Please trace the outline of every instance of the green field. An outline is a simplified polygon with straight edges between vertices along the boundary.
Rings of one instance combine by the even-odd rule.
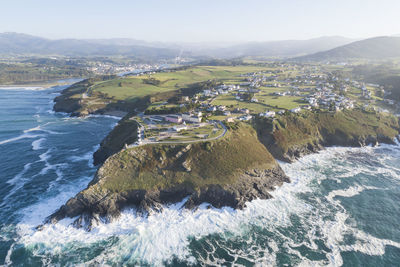
[[[152,94],[176,90],[198,82],[202,82],[215,79],[222,81],[231,82],[241,82],[244,78],[239,76],[240,74],[257,71],[269,70],[270,68],[253,66],[196,66],[184,70],[180,70],[172,72],[162,72],[149,75],[145,75],[120,78],[104,82],[100,82],[91,88],[93,92],[101,92],[117,100],[130,100]],[[153,78],[159,81],[159,85],[148,84],[143,81],[143,79]]]

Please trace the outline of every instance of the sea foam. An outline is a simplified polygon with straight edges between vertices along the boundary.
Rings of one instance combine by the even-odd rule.
[[[52,199],[44,200],[25,211],[30,214],[35,210],[41,211],[32,218],[25,217],[19,225],[20,243],[35,250],[35,244],[41,244],[40,251],[32,252],[47,255],[58,255],[71,252],[71,244],[79,250],[93,246],[99,242],[109,242],[110,238],[116,237],[112,243],[105,245],[97,255],[80,263],[87,264],[107,264],[111,262],[121,264],[142,264],[161,265],[174,259],[193,263],[221,265],[225,262],[214,255],[218,248],[224,250],[235,260],[242,259],[261,265],[276,265],[278,253],[288,253],[300,259],[300,266],[339,266],[343,264],[342,251],[356,251],[371,255],[384,255],[387,244],[400,248],[400,244],[391,240],[377,238],[357,228],[351,221],[351,216],[342,205],[338,196],[348,198],[361,194],[367,190],[384,190],[384,189],[358,183],[346,188],[331,190],[325,193],[321,188],[325,182],[337,179],[348,179],[352,175],[357,176],[370,168],[368,166],[353,173],[348,166],[340,167],[350,152],[365,154],[373,153],[376,148],[329,148],[317,154],[306,156],[293,164],[281,163],[283,169],[290,177],[292,181],[275,190],[272,194],[274,198],[269,200],[255,200],[248,203],[244,210],[234,210],[230,208],[214,209],[205,203],[195,210],[182,209],[185,200],[177,204],[165,206],[162,212],[151,214],[147,217],[137,216],[134,209],[125,210],[117,220],[107,224],[101,222],[93,228],[91,232],[75,228],[70,225],[74,218],[63,220],[53,225],[47,225],[40,231],[33,230],[44,218],[81,188],[85,187],[84,182],[68,193],[64,192]],[[302,247],[320,253],[317,243],[322,241],[329,250],[325,252],[326,260],[311,260],[298,249]],[[254,244],[257,237],[253,227],[270,231],[274,237],[261,244]],[[204,255],[194,255],[189,245],[193,242],[206,242],[209,248]],[[245,248],[231,248],[228,243],[240,238],[252,246]],[[342,177],[333,176],[328,172],[333,163]],[[355,238],[354,242],[349,243],[344,241],[344,236],[350,234]],[[217,243],[210,238],[213,234],[221,237]],[[304,199],[305,194],[312,197]],[[303,236],[299,239],[299,230]],[[293,216],[299,219],[293,221]]]

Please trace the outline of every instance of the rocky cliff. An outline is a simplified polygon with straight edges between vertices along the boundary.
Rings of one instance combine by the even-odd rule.
[[[123,150],[107,159],[97,172],[94,178],[87,188],[71,199],[55,213],[49,217],[48,222],[55,222],[66,217],[74,217],[79,216],[74,223],[77,227],[85,226],[90,228],[93,223],[100,219],[109,220],[118,216],[121,210],[127,207],[135,207],[140,212],[146,213],[160,208],[161,204],[177,202],[187,197],[186,208],[192,208],[206,201],[216,207],[229,206],[235,208],[243,208],[246,202],[258,198],[266,199],[272,196],[268,193],[278,186],[289,181],[273,157],[259,141],[253,128],[245,124],[232,124],[226,135],[220,139],[208,142],[202,142],[185,145],[147,145]]]
[[[398,136],[400,128],[398,118],[393,115],[386,113],[378,113],[374,111],[366,111],[359,109],[347,110],[333,113],[329,112],[307,112],[300,114],[288,114],[280,116],[273,120],[260,118],[255,121],[255,126],[260,141],[265,145],[275,158],[285,161],[291,162],[306,154],[314,153],[328,146],[348,146],[353,147],[369,145],[375,145],[379,143],[384,143],[393,144],[395,138]]]
[[[244,123],[235,123],[227,124],[228,130],[224,137],[213,141],[174,145],[147,145],[121,150],[123,144],[134,140],[137,130],[135,122],[125,118],[102,143],[101,147],[95,156],[98,162],[104,162],[87,188],[72,198],[56,212],[48,218],[47,222],[56,222],[67,217],[78,217],[74,223],[77,227],[86,227],[90,229],[93,224],[100,220],[108,221],[119,216],[122,209],[130,207],[136,208],[138,212],[144,214],[162,208],[162,204],[178,202],[187,197],[185,208],[193,208],[206,201],[215,207],[229,206],[235,208],[243,208],[246,202],[257,198],[266,199],[271,197],[270,192],[289,180],[281,169],[275,158],[290,162],[306,154],[317,152],[325,146],[360,146],[381,143],[393,143],[400,130],[398,118],[390,114],[359,110],[347,110],[342,112],[331,113],[327,112],[307,112],[300,114],[286,114],[273,119],[257,118],[252,126]]]
[[[138,124],[135,120],[130,120],[130,116],[126,116],[118,122],[118,123],[113,129],[106,137],[101,143],[99,148],[93,155],[94,165],[98,165],[104,163],[105,160],[112,155],[120,151],[127,145],[133,144],[137,140],[138,136]]]

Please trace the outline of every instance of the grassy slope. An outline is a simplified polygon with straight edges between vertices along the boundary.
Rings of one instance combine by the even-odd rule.
[[[69,65],[43,64],[19,63],[10,63],[4,64],[0,63],[0,84],[4,85],[9,84],[22,84],[31,83],[46,82],[63,79],[69,78],[86,77],[93,74],[81,67],[77,67]]]
[[[400,57],[400,37],[375,37],[355,42],[342,46],[326,51],[321,52],[314,54],[301,57],[298,59],[307,60],[336,60],[359,59],[373,59],[392,58],[396,58]]]
[[[182,95],[192,95],[206,88],[213,86],[204,84],[213,81],[223,82],[229,84],[237,84],[246,80],[239,75],[254,72],[272,70],[271,68],[259,66],[194,66],[186,69],[169,72],[161,72],[149,75],[136,76],[121,78],[117,78],[105,81],[101,80],[87,84],[86,89],[90,88],[89,92],[84,99],[82,94],[86,91],[85,88],[80,88],[83,90],[67,90],[62,102],[58,105],[64,107],[62,111],[71,112],[75,112],[85,115],[89,113],[101,113],[112,110],[121,110],[129,112],[135,109],[143,110],[152,103],[158,101],[163,102]],[[273,91],[288,89],[286,88],[276,88],[262,87],[260,92],[254,96],[259,99],[261,103],[253,103],[236,101],[232,95],[218,96],[212,104],[221,105],[234,106],[240,108],[247,108],[256,113],[263,112],[267,109],[289,109],[299,106],[298,97],[290,97],[280,98],[270,95]],[[144,82],[150,79],[157,82],[155,83]]]
[[[275,147],[271,150],[283,154],[294,147],[305,146],[309,144],[317,144],[322,142],[326,142],[332,145],[350,145],[364,139],[369,137],[388,140],[395,138],[399,133],[399,123],[397,117],[387,114],[381,113],[367,112],[358,110],[346,110],[332,114],[327,112],[321,113],[307,113],[300,115],[289,114],[285,116],[279,116],[274,122],[258,121],[257,125],[260,138],[267,147]]]
[[[242,124],[235,124],[225,137],[215,141],[192,144],[190,149],[178,156],[180,151],[184,151],[187,146],[181,145],[172,146],[168,145],[148,145],[122,151],[108,159],[100,169],[99,174],[102,188],[120,192],[125,190],[142,189],[168,188],[180,184],[185,184],[195,188],[209,184],[229,184],[234,183],[238,175],[244,171],[255,168],[262,169],[268,169],[276,166],[276,162],[272,156],[258,140],[255,132],[250,125]],[[188,173],[182,165],[184,161],[192,170]],[[249,147],[253,149],[249,154]]]
[[[197,66],[190,68],[173,72],[163,72],[150,75],[150,77],[154,78],[160,81],[160,85],[153,85],[144,83],[142,80],[148,78],[145,76],[138,76],[112,80],[104,83],[100,83],[93,88],[94,93],[96,91],[104,93],[111,97],[118,100],[130,100],[148,95],[176,90],[197,82],[201,82],[214,79],[235,79],[235,80],[239,79],[238,74],[255,71],[264,70],[267,68],[250,66]]]

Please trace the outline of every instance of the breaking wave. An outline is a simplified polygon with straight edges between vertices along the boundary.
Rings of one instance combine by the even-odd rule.
[[[283,254],[287,254],[293,264],[304,265],[339,266],[343,264],[343,252],[358,252],[373,256],[383,256],[387,246],[400,247],[400,243],[386,238],[379,238],[358,228],[353,221],[351,213],[341,204],[340,198],[350,199],[368,191],[385,190],[384,188],[363,184],[359,181],[350,186],[339,189],[327,188],[325,184],[341,185],[336,179],[350,180],[366,171],[371,172],[373,168],[355,165],[356,171],[343,163],[347,159],[355,154],[368,157],[378,149],[372,148],[330,148],[318,154],[306,156],[294,164],[281,163],[284,170],[291,177],[292,181],[273,192],[274,199],[268,200],[257,200],[250,202],[244,210],[234,210],[230,208],[214,209],[205,203],[193,212],[182,208],[185,200],[178,204],[166,206],[162,212],[152,214],[146,218],[136,216],[135,210],[130,209],[123,212],[120,218],[109,224],[99,223],[90,233],[70,226],[73,219],[67,219],[53,225],[46,225],[42,231],[37,231],[32,228],[41,223],[41,219],[50,213],[78,190],[38,204],[44,206],[53,203],[48,210],[33,220],[27,220],[19,225],[20,243],[27,247],[34,248],[32,253],[46,255],[49,263],[68,252],[82,249],[91,251],[91,256],[75,259],[76,263],[97,264],[142,264],[159,265],[176,263],[216,265],[231,263],[243,263],[265,265],[274,265],[282,263]],[[332,173],[332,163],[337,169]],[[40,250],[35,249],[39,243]],[[31,207],[34,211],[38,207]]]

